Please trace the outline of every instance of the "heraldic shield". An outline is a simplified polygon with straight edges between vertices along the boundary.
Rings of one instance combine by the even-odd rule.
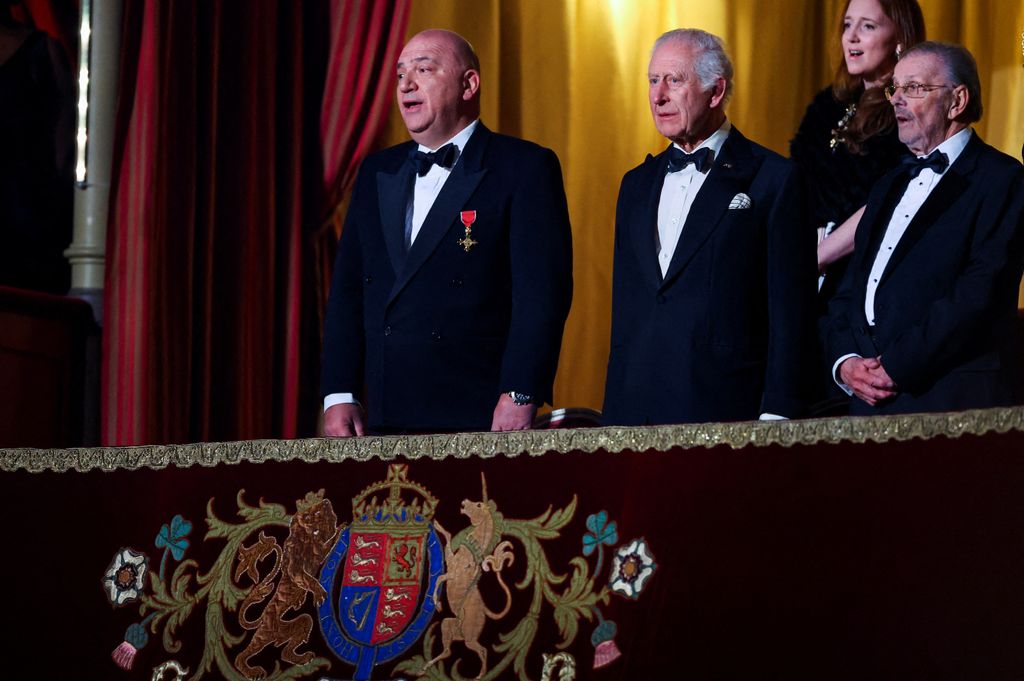
[[[437,501],[425,488],[407,479],[407,466],[393,463],[389,468],[386,480],[370,486],[353,499],[353,522],[343,531],[321,570],[319,581],[329,595],[319,609],[319,622],[324,638],[334,653],[345,662],[356,666],[355,680],[369,680],[374,666],[400,656],[422,635],[435,611],[434,595],[438,578],[444,570],[442,547],[432,524]]]

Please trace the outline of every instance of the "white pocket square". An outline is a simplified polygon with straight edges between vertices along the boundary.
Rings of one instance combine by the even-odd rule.
[[[751,198],[740,191],[740,193],[733,197],[729,204],[729,210],[734,210],[751,207]]]
[[[729,205],[729,210],[738,209],[746,209],[750,208],[752,202],[750,197],[746,194],[741,192],[736,194],[732,199]]]

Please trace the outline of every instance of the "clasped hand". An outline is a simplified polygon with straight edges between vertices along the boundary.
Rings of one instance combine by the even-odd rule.
[[[880,357],[870,358],[851,357],[840,365],[839,372],[842,382],[850,388],[856,396],[871,406],[894,396],[898,393],[898,388],[883,366]]]

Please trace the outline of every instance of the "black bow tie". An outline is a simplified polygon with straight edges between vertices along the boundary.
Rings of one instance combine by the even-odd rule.
[[[927,156],[923,158],[913,157],[904,157],[902,160],[904,167],[909,173],[911,179],[915,178],[925,168],[930,168],[937,174],[942,174],[949,165],[948,158],[945,153],[941,152],[936,149]]]
[[[698,172],[703,172],[705,168],[709,167],[713,160],[713,153],[711,149],[707,147],[701,148],[692,153],[686,153],[673,145],[669,150],[668,173],[672,173],[682,170],[688,165],[692,163]]]
[[[432,152],[423,152],[415,149],[410,155],[410,159],[419,177],[426,175],[434,164],[446,168],[451,168],[454,164],[457,151],[457,147],[452,143],[449,143]]]

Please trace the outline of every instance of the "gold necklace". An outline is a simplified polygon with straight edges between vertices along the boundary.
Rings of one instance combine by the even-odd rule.
[[[834,153],[839,143],[846,144],[847,142],[845,135],[849,124],[856,113],[857,107],[856,103],[852,103],[847,106],[844,116],[838,121],[837,126],[831,132],[830,148]]]

